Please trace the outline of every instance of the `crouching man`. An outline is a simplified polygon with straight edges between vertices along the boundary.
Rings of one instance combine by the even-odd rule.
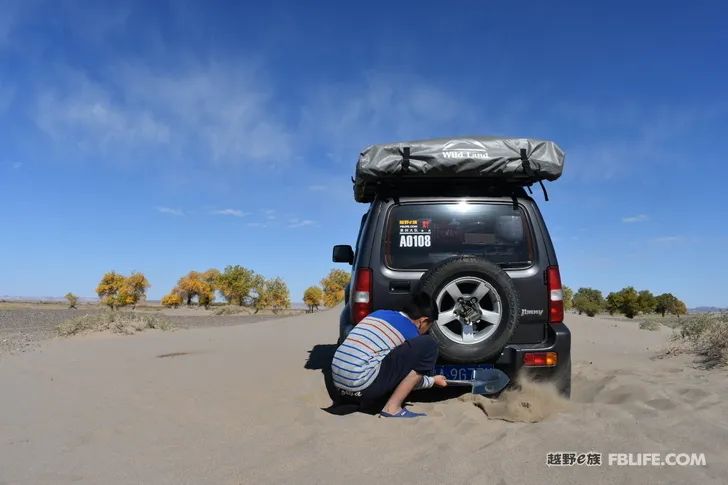
[[[431,376],[438,356],[437,342],[427,332],[438,317],[438,311],[431,297],[425,293],[416,293],[402,311],[380,310],[373,312],[356,325],[336,351],[332,363],[332,377],[341,402],[356,402],[360,409],[366,411],[379,411],[382,417],[402,417],[409,418],[426,415],[407,410],[403,406],[404,401],[413,390],[429,388],[433,386],[444,387],[448,384],[443,375]]]

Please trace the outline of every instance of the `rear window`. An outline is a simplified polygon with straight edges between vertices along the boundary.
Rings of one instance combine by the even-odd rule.
[[[481,256],[504,267],[529,267],[534,261],[533,239],[527,219],[522,209],[511,204],[473,203],[410,204],[394,206],[389,213],[384,243],[385,262],[388,267],[399,269],[426,269],[447,258],[460,255],[470,255]]]

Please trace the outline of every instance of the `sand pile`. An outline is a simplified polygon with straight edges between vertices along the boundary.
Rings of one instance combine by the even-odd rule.
[[[496,400],[484,396],[469,394],[463,395],[459,399],[464,402],[470,402],[480,409],[490,419],[497,419],[510,422],[519,422],[532,423],[539,422],[554,414],[568,409],[569,401],[559,394],[555,386],[550,383],[534,381],[524,376],[517,378],[516,386],[508,389],[501,393]]]

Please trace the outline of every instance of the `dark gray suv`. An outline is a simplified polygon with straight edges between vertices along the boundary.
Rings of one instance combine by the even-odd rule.
[[[352,264],[352,280],[345,294],[345,304],[340,319],[340,342],[361,319],[374,310],[401,308],[414,290],[426,290],[437,301],[440,317],[430,330],[440,347],[439,372],[450,378],[469,378],[475,368],[493,366],[504,371],[513,379],[522,371],[534,378],[553,380],[562,394],[569,396],[571,381],[570,332],[563,322],[563,302],[557,259],[546,225],[534,200],[521,188],[475,188],[466,184],[444,184],[435,190],[406,194],[377,194],[362,218],[356,246],[340,245],[333,247],[333,261]]]

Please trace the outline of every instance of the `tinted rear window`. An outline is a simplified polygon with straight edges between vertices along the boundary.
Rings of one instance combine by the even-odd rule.
[[[527,219],[521,208],[514,208],[513,204],[469,203],[409,204],[394,206],[389,213],[384,243],[385,262],[388,267],[399,269],[426,269],[447,258],[460,255],[472,255],[481,256],[504,267],[521,267],[530,266],[534,260],[533,241]]]

